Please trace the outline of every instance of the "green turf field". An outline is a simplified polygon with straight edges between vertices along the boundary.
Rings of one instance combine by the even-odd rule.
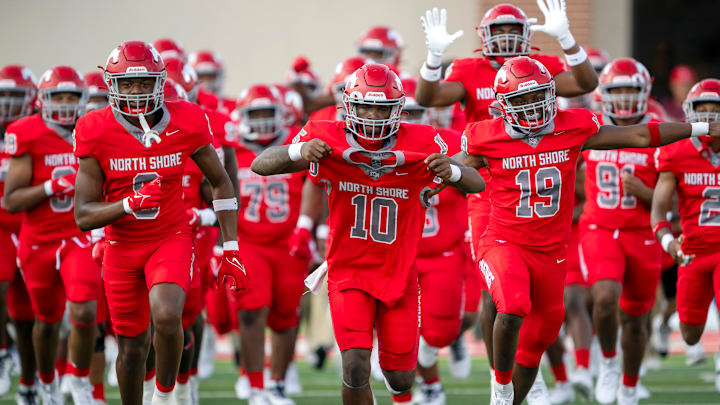
[[[674,356],[663,361],[661,370],[649,372],[642,380],[652,393],[652,398],[639,402],[643,404],[696,404],[715,405],[720,404],[720,394],[714,391],[714,371],[711,359],[703,364],[692,368],[684,366],[684,356]],[[340,381],[333,364],[329,363],[324,371],[316,371],[300,361],[298,365],[304,390],[302,394],[294,397],[298,405],[319,405],[340,404]],[[446,360],[441,360],[441,371],[448,399],[447,405],[489,404],[489,380],[486,360],[475,360],[471,378],[465,381],[454,381],[448,374]],[[228,362],[219,362],[214,377],[201,382],[200,403],[214,405],[235,403],[240,404],[248,403],[236,399],[233,388],[237,375],[232,365]],[[391,404],[390,397],[382,383],[373,382],[373,389],[380,404]],[[118,391],[114,388],[107,387],[108,404],[120,404]],[[15,403],[11,394],[0,399],[0,404]],[[548,369],[545,372],[546,382],[552,379]]]

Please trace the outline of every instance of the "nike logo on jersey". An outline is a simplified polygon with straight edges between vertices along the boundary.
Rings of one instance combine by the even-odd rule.
[[[170,136],[180,131],[178,130],[174,130],[176,131],[168,131],[166,132],[166,136]]]
[[[398,176],[403,176],[408,174],[409,173],[404,173],[396,172],[394,173]]]
[[[503,244],[507,242],[508,241],[502,240],[496,240],[494,241],[502,244]]]
[[[645,240],[644,243],[647,246],[652,245],[656,243],[656,240]]]
[[[564,133],[568,131],[564,130],[562,131],[558,131],[553,133],[553,135],[559,135]]]
[[[556,259],[557,264],[559,264],[565,262],[566,258],[562,258],[564,259]]]

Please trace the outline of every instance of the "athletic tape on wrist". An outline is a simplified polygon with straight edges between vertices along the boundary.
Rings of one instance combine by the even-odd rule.
[[[53,195],[54,193],[52,187],[52,180],[48,180],[43,183],[43,184],[45,195],[48,196],[48,197]]]
[[[301,152],[302,146],[307,142],[299,142],[297,143],[291,144],[288,148],[288,155],[291,161],[297,161],[301,159],[302,157]]]
[[[423,63],[423,64],[420,70],[420,75],[425,81],[432,82],[440,80],[442,74],[442,70],[441,66],[434,68],[428,68],[427,63]]]
[[[576,43],[576,42],[574,38],[570,32],[568,30],[568,32],[558,38],[558,41],[561,46],[562,49],[565,50],[572,48]]]
[[[229,198],[227,199],[221,199],[213,200],[213,207],[216,212],[224,210],[237,210],[238,206],[237,198]]]
[[[669,245],[675,240],[674,236],[670,233],[664,234],[661,240],[661,245],[664,251],[668,252]]]
[[[696,137],[700,136],[707,135],[709,131],[709,123],[705,122],[697,122],[691,124],[692,129],[691,133],[691,137]]]
[[[314,224],[314,223],[313,219],[306,215],[300,215],[298,218],[297,224],[295,225],[299,228],[302,228],[307,230],[311,230],[313,228]]]
[[[587,55],[585,50],[581,47],[579,47],[579,51],[573,54],[566,54],[565,57],[567,62],[569,66],[577,66],[583,63],[587,60]]]
[[[226,251],[235,251],[239,250],[238,242],[236,241],[228,241],[223,243],[223,250]]]
[[[329,226],[325,224],[322,224],[317,226],[316,231],[316,239],[320,239],[324,240],[328,238],[329,232]]]
[[[461,179],[462,175],[462,171],[458,166],[451,164],[450,166],[451,174],[450,179],[449,177],[450,182],[456,183],[457,182]]]
[[[124,211],[126,214],[130,214],[134,212],[133,211],[130,207],[129,204],[129,197],[125,197],[122,201]]]

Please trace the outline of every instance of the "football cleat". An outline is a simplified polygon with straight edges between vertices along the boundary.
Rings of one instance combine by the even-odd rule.
[[[693,345],[688,345],[686,351],[686,358],[685,362],[687,366],[693,366],[698,365],[702,363],[707,360],[707,356],[704,350],[702,342],[699,342]]]
[[[629,387],[622,384],[618,392],[617,401],[617,405],[637,405],[639,401],[638,393],[637,391],[637,387]]]
[[[243,375],[244,376],[239,376],[234,386],[235,394],[238,399],[249,399],[250,393],[250,389],[249,380],[247,376]]]
[[[0,352],[0,396],[5,396],[9,391],[11,386],[11,382],[10,375],[14,365],[11,355],[7,349],[2,349]]]
[[[551,405],[549,392],[540,369],[538,369],[537,375],[534,382],[529,391],[526,398],[528,405]]]
[[[583,398],[588,401],[592,398],[593,388],[593,381],[591,373],[588,369],[582,367],[578,367],[571,376],[570,380],[572,387],[577,395]]]
[[[450,360],[449,364],[450,374],[457,379],[467,379],[470,374],[472,364],[472,360],[469,353],[464,339],[464,335],[460,334],[450,345]]]
[[[564,404],[573,402],[575,397],[575,393],[571,384],[572,383],[565,381],[567,382],[562,382],[556,383],[554,387],[549,390],[549,397],[551,404]]]
[[[491,398],[490,405],[513,405],[514,397],[513,384],[511,382],[505,385],[495,384],[491,392]]]
[[[610,358],[602,358],[600,362],[599,375],[596,383],[595,394],[595,400],[601,404],[610,404],[615,402],[621,375],[619,359],[617,357]]]

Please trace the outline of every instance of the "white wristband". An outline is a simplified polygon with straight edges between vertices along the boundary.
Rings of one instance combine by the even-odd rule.
[[[129,204],[129,197],[125,197],[122,201],[124,211],[126,214],[130,214],[134,212],[133,211],[130,207]]]
[[[442,76],[442,67],[432,68],[428,68],[427,62],[422,65],[420,71],[420,75],[423,80],[430,82],[434,82],[439,80]]]
[[[212,208],[206,208],[198,210],[199,220],[201,226],[212,226],[217,220],[217,216],[215,212]]]
[[[577,53],[571,54],[566,54],[565,57],[567,62],[569,66],[577,66],[583,63],[587,60],[587,55],[585,50],[581,47],[579,47],[580,49]]]
[[[314,222],[312,218],[306,215],[300,215],[298,218],[297,222],[296,227],[301,228],[308,230],[310,230],[314,227]]]
[[[707,135],[709,131],[709,123],[705,122],[696,122],[691,124],[692,129],[691,133],[691,137],[696,137],[700,136]]]
[[[288,155],[291,161],[297,161],[301,159],[302,157],[301,152],[302,146],[307,142],[299,142],[297,143],[291,144],[288,148]]]
[[[238,242],[236,241],[228,241],[223,243],[223,250],[226,251],[235,251],[239,250]]]
[[[102,228],[96,228],[91,230],[90,235],[90,242],[94,244],[105,238],[105,234],[104,227],[100,227]]]
[[[566,50],[572,48],[576,43],[575,39],[574,38],[570,32],[568,30],[568,32],[562,35],[557,39],[563,50]]]
[[[451,174],[450,179],[449,177],[450,182],[456,183],[457,182],[461,179],[462,175],[462,171],[458,166],[451,164],[450,166]]]
[[[45,194],[49,197],[53,195],[54,193],[52,189],[52,180],[48,180],[43,183],[43,185]]]
[[[216,212],[224,210],[238,210],[238,205],[237,198],[229,198],[227,199],[221,199],[213,200],[213,207]]]
[[[437,54],[430,51],[428,51],[426,61],[426,65],[429,67],[435,67],[440,68],[442,64],[442,54]],[[433,69],[435,68],[431,68],[429,69]]]
[[[322,224],[317,226],[316,233],[316,239],[326,240],[328,238],[329,232],[329,226],[325,224]]]
[[[666,233],[661,239],[661,245],[664,251],[667,252],[669,247],[670,243],[674,241],[675,239],[672,233]]]

